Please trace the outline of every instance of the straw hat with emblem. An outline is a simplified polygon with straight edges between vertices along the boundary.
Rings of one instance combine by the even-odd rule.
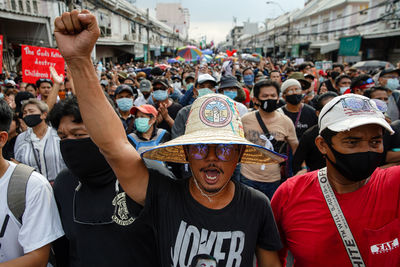
[[[142,153],[142,157],[154,160],[182,163],[188,163],[184,150],[184,145],[203,144],[235,144],[245,146],[245,150],[240,162],[245,163],[262,164],[279,163],[284,161],[286,157],[253,143],[245,139],[243,127],[235,102],[228,97],[220,94],[208,94],[197,99],[192,105],[187,122],[185,134],[177,138],[150,149]]]

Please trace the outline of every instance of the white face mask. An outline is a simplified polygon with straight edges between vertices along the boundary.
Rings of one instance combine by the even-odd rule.
[[[342,95],[351,87],[340,87],[340,92]]]

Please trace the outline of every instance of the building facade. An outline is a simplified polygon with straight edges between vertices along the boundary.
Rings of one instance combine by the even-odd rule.
[[[151,16],[144,10],[138,8],[130,2],[123,0],[85,0],[69,4],[82,9],[87,9],[96,15],[101,32],[101,35],[96,44],[93,54],[93,61],[114,62],[126,62],[132,60],[154,60],[163,56],[172,56],[176,47],[183,46],[186,41],[183,36],[164,23]],[[21,44],[48,47],[55,47],[54,30],[54,19],[67,10],[67,2],[62,1],[32,0],[0,0],[0,34],[4,37],[3,56],[3,61],[9,70],[20,70],[20,48]]]

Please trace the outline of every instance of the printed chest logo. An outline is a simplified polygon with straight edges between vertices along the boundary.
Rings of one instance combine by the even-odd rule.
[[[245,241],[245,233],[241,231],[232,231],[216,232],[203,229],[199,230],[196,226],[189,225],[184,221],[181,222],[176,238],[174,247],[171,247],[171,254],[172,266],[177,267],[190,267],[193,259],[196,255],[205,254],[213,256],[217,262],[221,261],[225,261],[225,266],[233,266],[237,267],[241,266],[242,257],[241,254],[243,252]],[[230,248],[223,252],[223,245]]]
[[[133,223],[136,220],[130,215],[126,202],[126,197],[125,192],[122,192],[115,196],[112,202],[112,203],[115,207],[115,211],[112,217],[112,220],[119,225],[123,226],[127,226]]]
[[[376,255],[377,254],[387,253],[392,251],[397,248],[399,248],[399,242],[398,238],[395,238],[394,240],[379,244],[378,244],[373,245],[370,247],[372,254]]]
[[[214,127],[224,127],[230,123],[232,118],[232,111],[229,107],[229,104],[225,100],[218,97],[214,97],[207,100],[201,105],[200,110],[200,118],[203,123],[209,126]]]

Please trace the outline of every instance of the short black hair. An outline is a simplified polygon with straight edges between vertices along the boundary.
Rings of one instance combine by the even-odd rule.
[[[345,74],[341,75],[340,75],[335,78],[335,85],[339,85],[338,84],[341,80],[346,78],[351,80],[351,77]]]
[[[244,75],[245,71],[250,70],[251,70],[254,75],[253,69],[251,67],[247,67],[242,71],[242,75]]]
[[[316,109],[317,111],[321,111],[324,106],[323,103],[326,99],[330,98],[334,98],[334,97],[338,96],[338,94],[332,91],[329,91],[325,93],[318,96],[316,105]]]
[[[340,132],[337,132],[333,131],[328,128],[325,128],[320,134],[321,138],[322,136],[323,138],[327,143],[331,145],[332,143],[332,137],[338,134]]]
[[[42,83],[49,83],[52,87],[53,85],[53,83],[51,79],[41,78],[42,79],[38,79],[36,82],[36,88],[39,88]]]
[[[301,71],[307,68],[307,67],[311,67],[311,65],[309,63],[305,62],[303,63],[302,63],[298,66],[298,70]]]
[[[260,93],[261,88],[264,87],[269,87],[271,86],[275,88],[278,96],[279,98],[280,92],[280,87],[278,83],[269,79],[262,79],[259,81],[254,85],[253,92],[254,97],[258,98]]]
[[[340,71],[344,71],[344,65],[339,63],[335,63],[332,65],[332,69],[336,68],[337,67],[338,67],[342,70]]]
[[[371,78],[371,76],[366,74],[362,74],[354,78],[353,79],[350,87],[352,90],[352,92],[354,92],[354,88],[359,86],[364,82]]]
[[[0,99],[0,131],[4,131],[8,132],[10,128],[11,123],[13,118],[13,113],[10,107],[7,102],[3,99]]]
[[[369,98],[371,98],[371,96],[374,92],[379,91],[384,91],[388,93],[389,89],[386,88],[382,86],[375,86],[373,87],[368,89],[363,92],[363,95]]]
[[[61,119],[66,116],[71,116],[74,118],[73,121],[75,123],[81,123],[83,122],[80,111],[77,99],[75,96],[67,99],[60,101],[54,105],[53,109],[49,112],[47,119],[50,123],[52,127],[58,130]]]
[[[276,72],[280,74],[281,73],[277,70],[272,70],[268,73],[270,74],[274,72]]]

